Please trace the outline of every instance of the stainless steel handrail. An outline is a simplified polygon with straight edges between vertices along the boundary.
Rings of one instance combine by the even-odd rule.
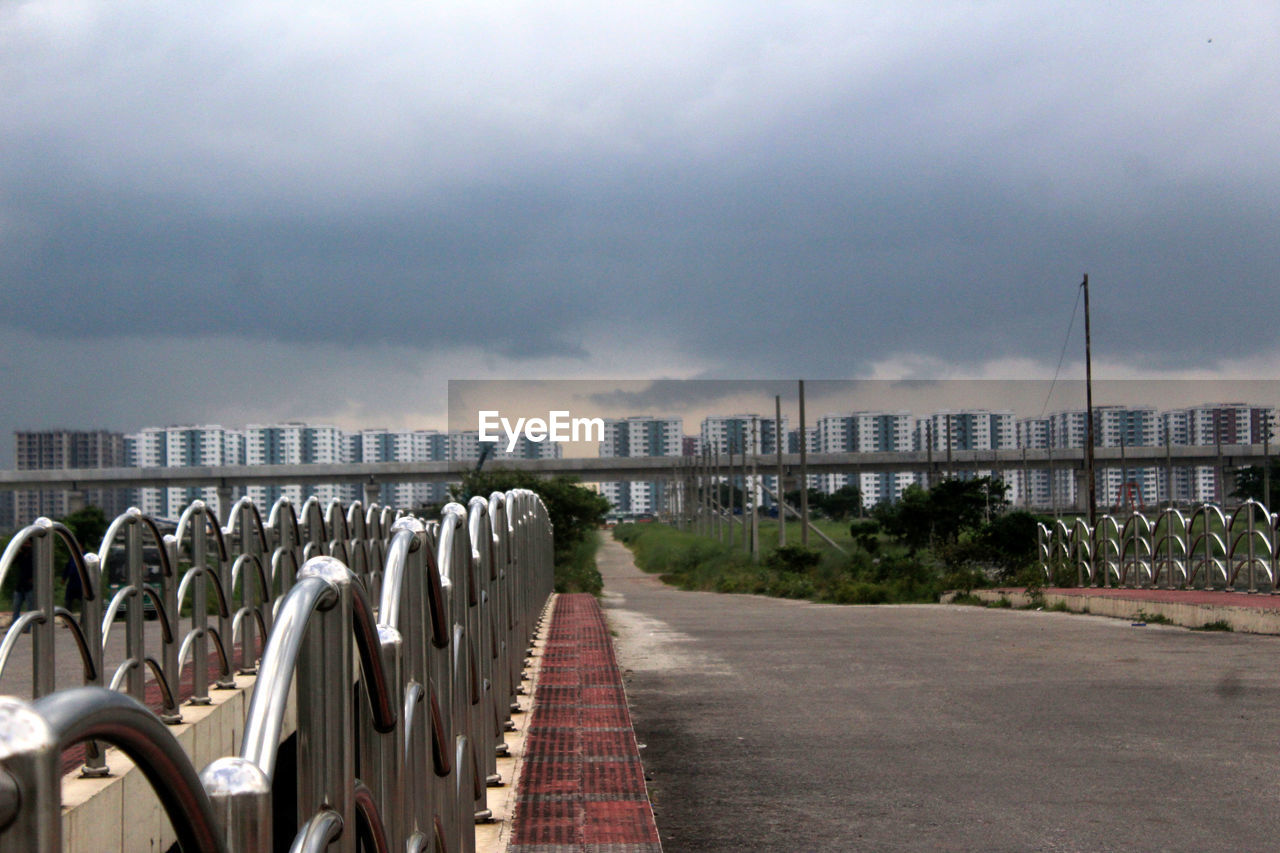
[[[507,722],[532,628],[551,588],[551,532],[546,511],[534,493],[517,490],[446,507],[437,523],[396,515],[386,508],[305,503],[300,524],[288,500],[277,501],[265,525],[252,503],[239,501],[223,525],[202,503],[192,503],[169,536],[135,507],[113,521],[97,553],[82,553],[68,530],[43,518],[24,533],[36,548],[37,609],[20,619],[0,643],[0,670],[26,624],[49,633],[53,617],[72,622],[91,693],[58,692],[43,672],[34,687],[51,694],[34,704],[0,697],[0,849],[56,849],[60,831],[58,744],[69,737],[91,742],[87,771],[106,773],[105,758],[95,739],[159,753],[144,758],[177,780],[162,795],[177,799],[172,820],[182,842],[203,850],[210,836],[234,853],[271,850],[274,776],[290,689],[297,691],[299,843],[353,852],[359,841],[376,849],[426,849],[437,843],[465,853],[474,849],[474,819],[487,813],[484,783]],[[128,599],[127,651],[114,679],[135,690],[147,669],[162,689],[168,721],[179,717],[171,686],[187,661],[213,636],[227,677],[234,629],[255,624],[266,637],[261,662],[243,659],[258,670],[238,756],[217,759],[197,775],[159,719],[132,698],[103,689],[103,643],[124,600]],[[52,535],[68,540],[86,582],[86,605],[78,623],[52,600]],[[121,536],[128,574],[120,599],[104,615],[102,596],[108,552]],[[152,656],[141,644],[142,596],[154,597],[163,632],[160,653]],[[138,716],[130,733],[79,720],[88,695],[96,714]],[[160,546],[158,589],[148,587],[142,573],[144,532]],[[185,633],[173,630],[187,601],[201,610]],[[332,556],[312,556],[295,574],[291,569],[306,551],[346,553],[355,568]],[[218,625],[205,618],[209,582],[217,593]],[[20,542],[0,557],[0,581],[12,562]],[[51,669],[51,643],[36,658],[37,668]],[[353,704],[350,686],[359,684],[362,700]]]

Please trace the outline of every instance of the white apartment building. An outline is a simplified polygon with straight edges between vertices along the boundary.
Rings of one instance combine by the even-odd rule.
[[[943,410],[915,419],[914,449],[932,451],[935,462],[945,463],[948,451],[988,451],[1018,448],[1018,431],[1016,415],[1008,410],[994,411],[983,409],[969,410]],[[954,471],[950,475],[962,479],[992,476],[1010,483],[1010,499],[1015,500],[1020,488],[1019,477],[1007,477],[1004,473],[987,469]]]
[[[371,428],[352,434],[352,459],[364,463],[442,461],[448,459],[449,435],[435,430],[390,430],[383,428]],[[447,485],[443,483],[388,483],[382,485],[378,499],[381,504],[397,508],[410,508],[442,503],[447,499]]]
[[[354,461],[343,454],[351,448],[342,430],[332,425],[318,425],[291,422],[276,424],[249,424],[244,429],[245,453],[245,465],[295,465],[336,463]],[[355,486],[335,484],[322,484],[311,486],[252,486],[245,491],[261,509],[269,509],[280,497],[288,497],[295,507],[300,507],[305,499],[313,495],[326,505],[336,499],[346,502],[355,498]]]
[[[746,454],[766,456],[776,454],[779,437],[789,437],[789,416],[782,416],[780,427],[776,416],[764,416],[753,414],[715,415],[705,417],[701,423],[697,443],[698,450],[707,449],[711,454],[719,453],[723,464],[727,464],[727,459],[730,452],[737,458],[745,450]],[[765,488],[754,488],[750,490],[760,502],[760,506],[772,506],[773,500],[768,494],[777,494],[777,478],[766,462],[758,472],[759,484]],[[793,452],[784,443],[783,452]]]
[[[868,453],[892,451],[909,451],[913,449],[912,415],[907,411],[893,412],[860,412],[828,414],[819,418],[816,425],[816,453]],[[896,501],[910,484],[917,482],[918,476],[912,473],[866,473],[810,475],[817,481],[816,487],[829,495],[849,484],[858,487],[864,506],[870,507],[883,501]]]
[[[138,467],[181,467],[237,465],[245,464],[245,437],[243,431],[226,429],[219,425],[181,425],[162,427],[150,427],[124,437],[126,465]],[[229,508],[219,506],[215,487],[191,488],[180,487],[158,488],[147,487],[136,490],[134,504],[146,514],[158,518],[177,518],[185,507],[198,498],[203,500],[221,514]]]
[[[642,415],[618,419],[604,418],[604,437],[599,446],[599,457],[625,458],[646,457],[681,457],[683,453],[683,422],[681,418]],[[616,512],[630,515],[651,514],[667,510],[667,496],[663,481],[612,481],[600,483],[600,491],[610,502]]]

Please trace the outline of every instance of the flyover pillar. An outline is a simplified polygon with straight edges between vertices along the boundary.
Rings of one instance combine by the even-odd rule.
[[[66,492],[67,513],[73,513],[85,509],[86,505],[86,492],[81,489],[71,489]]]
[[[1075,484],[1075,500],[1074,509],[1078,512],[1084,514],[1088,514],[1089,510],[1089,498],[1090,494],[1088,470],[1083,469],[1074,470]]]
[[[233,491],[231,486],[223,483],[216,486],[217,516],[224,525],[231,525],[231,520],[229,515],[233,502]]]
[[[381,494],[381,485],[375,482],[370,481],[363,484],[363,502],[366,509],[379,501]]]

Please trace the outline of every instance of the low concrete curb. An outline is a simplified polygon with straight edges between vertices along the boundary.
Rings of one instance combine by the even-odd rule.
[[[1172,624],[1190,628],[1202,628],[1207,625],[1224,625],[1237,632],[1280,635],[1280,596],[1256,595],[1223,591],[1095,588],[1073,589],[1050,588],[1043,591],[1042,606],[1046,608],[1064,608],[1068,611],[1135,620],[1161,617]],[[1007,601],[1014,607],[1040,606],[1024,588],[1005,588],[990,590],[974,590],[972,595],[988,603]]]

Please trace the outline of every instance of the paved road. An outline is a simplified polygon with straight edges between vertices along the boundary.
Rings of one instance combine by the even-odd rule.
[[[1280,639],[1149,626],[1098,617],[943,606],[840,607],[762,598],[676,591],[635,569],[625,548],[609,541],[601,554],[606,613],[615,637],[665,851],[1026,850],[1259,850],[1277,847],[1271,814],[1280,786],[1280,675]]]

